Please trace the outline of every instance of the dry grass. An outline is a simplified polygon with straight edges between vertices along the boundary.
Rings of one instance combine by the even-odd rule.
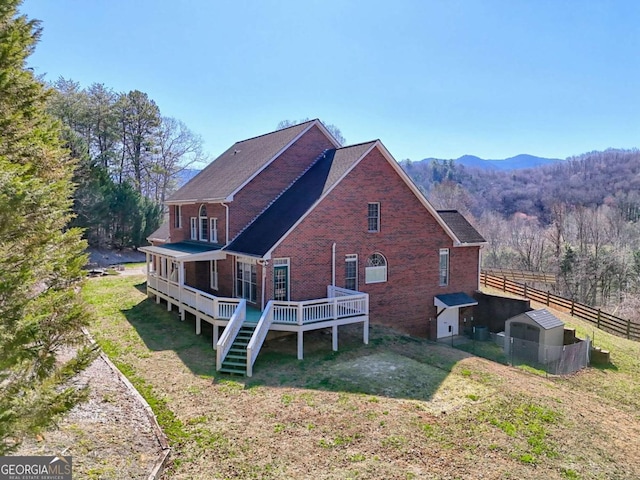
[[[167,478],[181,478],[438,479],[631,479],[640,477],[640,408],[640,349],[636,343],[619,340],[600,332],[595,341],[604,346],[611,341],[615,368],[590,369],[568,378],[548,378],[501,365],[443,346],[397,334],[390,330],[372,327],[370,346],[362,345],[361,327],[340,328],[340,352],[331,352],[331,337],[319,331],[305,335],[305,361],[297,362],[295,338],[270,341],[259,356],[252,379],[217,375],[210,329],[196,337],[192,319],[180,322],[177,315],[145,297],[141,276],[104,278],[88,284],[85,294],[100,313],[99,320],[91,329],[95,337],[150,401],[175,450]]]

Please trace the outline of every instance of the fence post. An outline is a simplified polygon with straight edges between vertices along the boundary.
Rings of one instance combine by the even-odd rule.
[[[627,339],[630,339],[630,326],[631,322],[628,318],[627,320],[626,331],[626,335]]]
[[[571,302],[571,307],[570,312],[571,316],[574,316],[574,312],[575,302],[573,299]]]
[[[506,292],[506,276],[503,276],[503,292]]]
[[[601,314],[601,309],[598,309],[597,320],[597,328],[600,328]]]
[[[529,298],[527,296],[527,284],[525,281],[524,286],[524,295],[523,295],[525,299]]]
[[[550,294],[549,290],[547,290],[546,301],[546,305],[549,306],[550,306]]]

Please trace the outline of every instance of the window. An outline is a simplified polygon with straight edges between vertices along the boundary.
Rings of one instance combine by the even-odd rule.
[[[174,205],[174,227],[180,229],[178,228],[182,228],[181,213],[181,205]]]
[[[201,205],[199,212],[199,222],[200,230],[199,241],[208,241],[208,223],[206,207],[205,205]]]
[[[380,203],[368,203],[368,232],[380,232]]]
[[[347,289],[356,291],[358,287],[357,277],[358,263],[358,258],[357,254],[348,254],[345,258],[345,288]]]
[[[215,243],[219,242],[218,241],[217,228],[217,218],[210,218],[210,242]]]
[[[439,286],[447,286],[449,282],[449,249],[439,249]]]
[[[195,217],[191,217],[190,220],[190,226],[191,232],[190,236],[191,240],[197,240],[197,218]]]
[[[367,260],[365,271],[365,283],[369,284],[372,283],[381,283],[387,281],[387,262],[384,256],[379,253],[373,253]]]
[[[165,278],[167,278],[167,258],[165,257],[161,257],[160,266],[160,277]]]
[[[289,301],[289,258],[277,258],[273,260],[274,270],[274,300],[279,301]]]
[[[170,277],[169,275],[170,280],[174,282],[178,282],[179,278],[179,265],[176,261],[171,261],[170,270]]]
[[[248,259],[238,260],[236,266],[236,297],[245,299],[254,303],[256,302],[257,282],[257,269],[255,261]]]
[[[216,290],[218,289],[218,271],[217,260],[211,260],[210,263],[210,285],[211,289]]]

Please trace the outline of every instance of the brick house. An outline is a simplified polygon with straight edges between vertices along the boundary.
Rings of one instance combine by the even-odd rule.
[[[344,147],[340,147],[320,121],[314,120],[236,143],[167,200],[170,210],[168,243],[158,242],[140,249],[148,253],[150,295],[193,313],[181,299],[171,295],[171,283],[175,284],[174,294],[184,287],[210,299],[244,300],[246,306],[262,313],[276,305],[302,307],[297,303],[337,297],[363,298],[363,310],[339,320],[333,315],[334,325],[316,323],[317,328],[332,326],[337,336],[337,326],[355,321],[380,323],[411,334],[433,338],[457,334],[464,315],[471,315],[472,293],[479,288],[480,248],[486,241],[457,211],[437,211],[433,208],[379,140]],[[201,318],[216,325],[215,314]],[[271,319],[271,329],[278,330],[278,318]],[[170,282],[160,288],[158,281]]]

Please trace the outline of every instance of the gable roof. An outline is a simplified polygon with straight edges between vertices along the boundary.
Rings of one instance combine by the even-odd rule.
[[[487,242],[478,231],[469,223],[465,217],[456,210],[438,210],[437,213],[452,231],[462,244],[474,244]]]
[[[146,239],[150,242],[154,241],[159,242],[167,243],[170,239],[170,234],[169,219],[167,214],[163,220],[163,222],[158,229],[151,233]]]
[[[211,201],[230,201],[234,194],[279,156],[287,148],[314,126],[318,126],[335,145],[335,140],[319,120],[315,119],[296,125],[235,143],[186,184],[172,195],[165,203],[171,204],[188,203]]]
[[[526,316],[532,320],[542,328],[546,330],[558,327],[564,326],[564,323],[554,315],[544,308],[539,310],[533,310],[520,314]]]
[[[326,151],[311,167],[227,246],[224,250],[262,257],[316,204],[344,175],[376,142],[365,143]]]

